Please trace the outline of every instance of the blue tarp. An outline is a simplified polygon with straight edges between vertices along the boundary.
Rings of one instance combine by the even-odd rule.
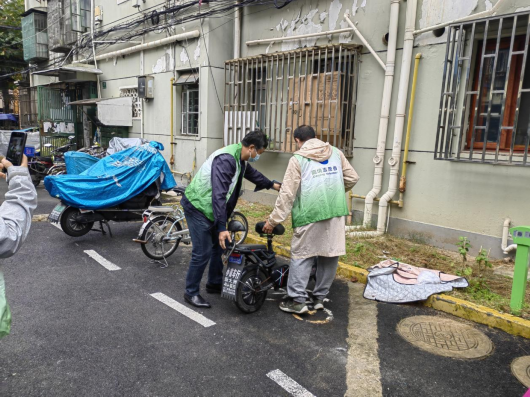
[[[7,120],[8,120],[12,121],[17,122],[18,120],[17,116],[13,114],[0,114],[0,121]]]
[[[82,209],[93,210],[114,207],[136,196],[146,189],[159,178],[163,179],[160,189],[167,190],[175,187],[176,183],[166,162],[158,150],[163,150],[163,145],[154,141],[147,144],[125,150],[103,158],[90,168],[79,175],[69,175],[47,176],[44,181],[45,187],[51,196],[61,199],[66,204]]]
[[[67,172],[67,174],[74,175],[78,175],[85,171],[99,161],[100,159],[90,155],[86,153],[74,151],[70,151],[65,153],[65,161]]]

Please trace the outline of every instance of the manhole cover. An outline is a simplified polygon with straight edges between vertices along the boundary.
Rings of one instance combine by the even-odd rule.
[[[530,356],[525,356],[514,359],[511,365],[512,372],[517,379],[526,387],[530,388]]]
[[[476,359],[490,354],[493,349],[493,345],[490,339],[486,335],[470,326],[448,319],[432,316],[415,316],[404,319],[400,322],[397,327],[398,332],[401,336],[414,345],[428,352],[448,357],[467,359]]]

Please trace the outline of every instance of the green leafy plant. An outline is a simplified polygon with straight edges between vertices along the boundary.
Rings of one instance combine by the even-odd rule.
[[[366,247],[365,246],[363,243],[358,243],[354,246],[353,251],[353,253],[356,254],[360,254],[364,252]]]
[[[483,276],[484,271],[488,268],[492,268],[493,266],[490,260],[489,259],[489,251],[487,251],[481,247],[478,254],[475,259],[475,261],[477,264],[478,269],[480,277],[484,277]]]
[[[467,254],[469,253],[469,249],[472,247],[467,238],[468,237],[464,237],[460,236],[459,240],[456,244],[457,248],[458,246],[458,251],[462,258],[462,262],[466,262],[467,260]]]

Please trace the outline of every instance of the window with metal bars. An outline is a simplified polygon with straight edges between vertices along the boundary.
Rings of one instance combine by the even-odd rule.
[[[195,136],[199,135],[199,89],[198,85],[182,85],[181,104],[182,105],[181,112],[181,134],[186,135],[191,135]]]
[[[226,145],[239,142],[251,130],[259,128],[269,136],[270,141],[268,150],[280,152],[292,152],[296,150],[292,134],[299,125],[311,125],[315,130],[318,138],[339,148],[350,158],[353,154],[354,125],[360,45],[331,45],[322,47],[308,48],[227,61],[225,65],[225,115],[224,140]]]
[[[527,62],[530,33],[530,13],[519,13],[466,22],[450,26],[449,30],[443,79],[434,159],[470,162],[529,166],[528,153],[530,138],[530,62]]]

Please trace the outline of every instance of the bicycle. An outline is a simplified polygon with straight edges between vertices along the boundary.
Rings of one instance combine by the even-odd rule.
[[[136,239],[133,239],[134,242],[140,243],[143,253],[149,258],[160,263],[164,267],[168,266],[166,259],[174,253],[181,242],[189,245],[191,242],[189,231],[184,212],[178,204],[174,207],[168,206],[150,206],[143,214],[143,224]],[[240,230],[231,232],[232,241],[236,241],[239,245],[246,239],[248,232],[248,222],[246,218],[242,213],[235,211],[230,217],[228,222],[235,220],[244,225],[244,230]],[[184,193],[185,188],[179,187],[172,190],[180,196]]]

